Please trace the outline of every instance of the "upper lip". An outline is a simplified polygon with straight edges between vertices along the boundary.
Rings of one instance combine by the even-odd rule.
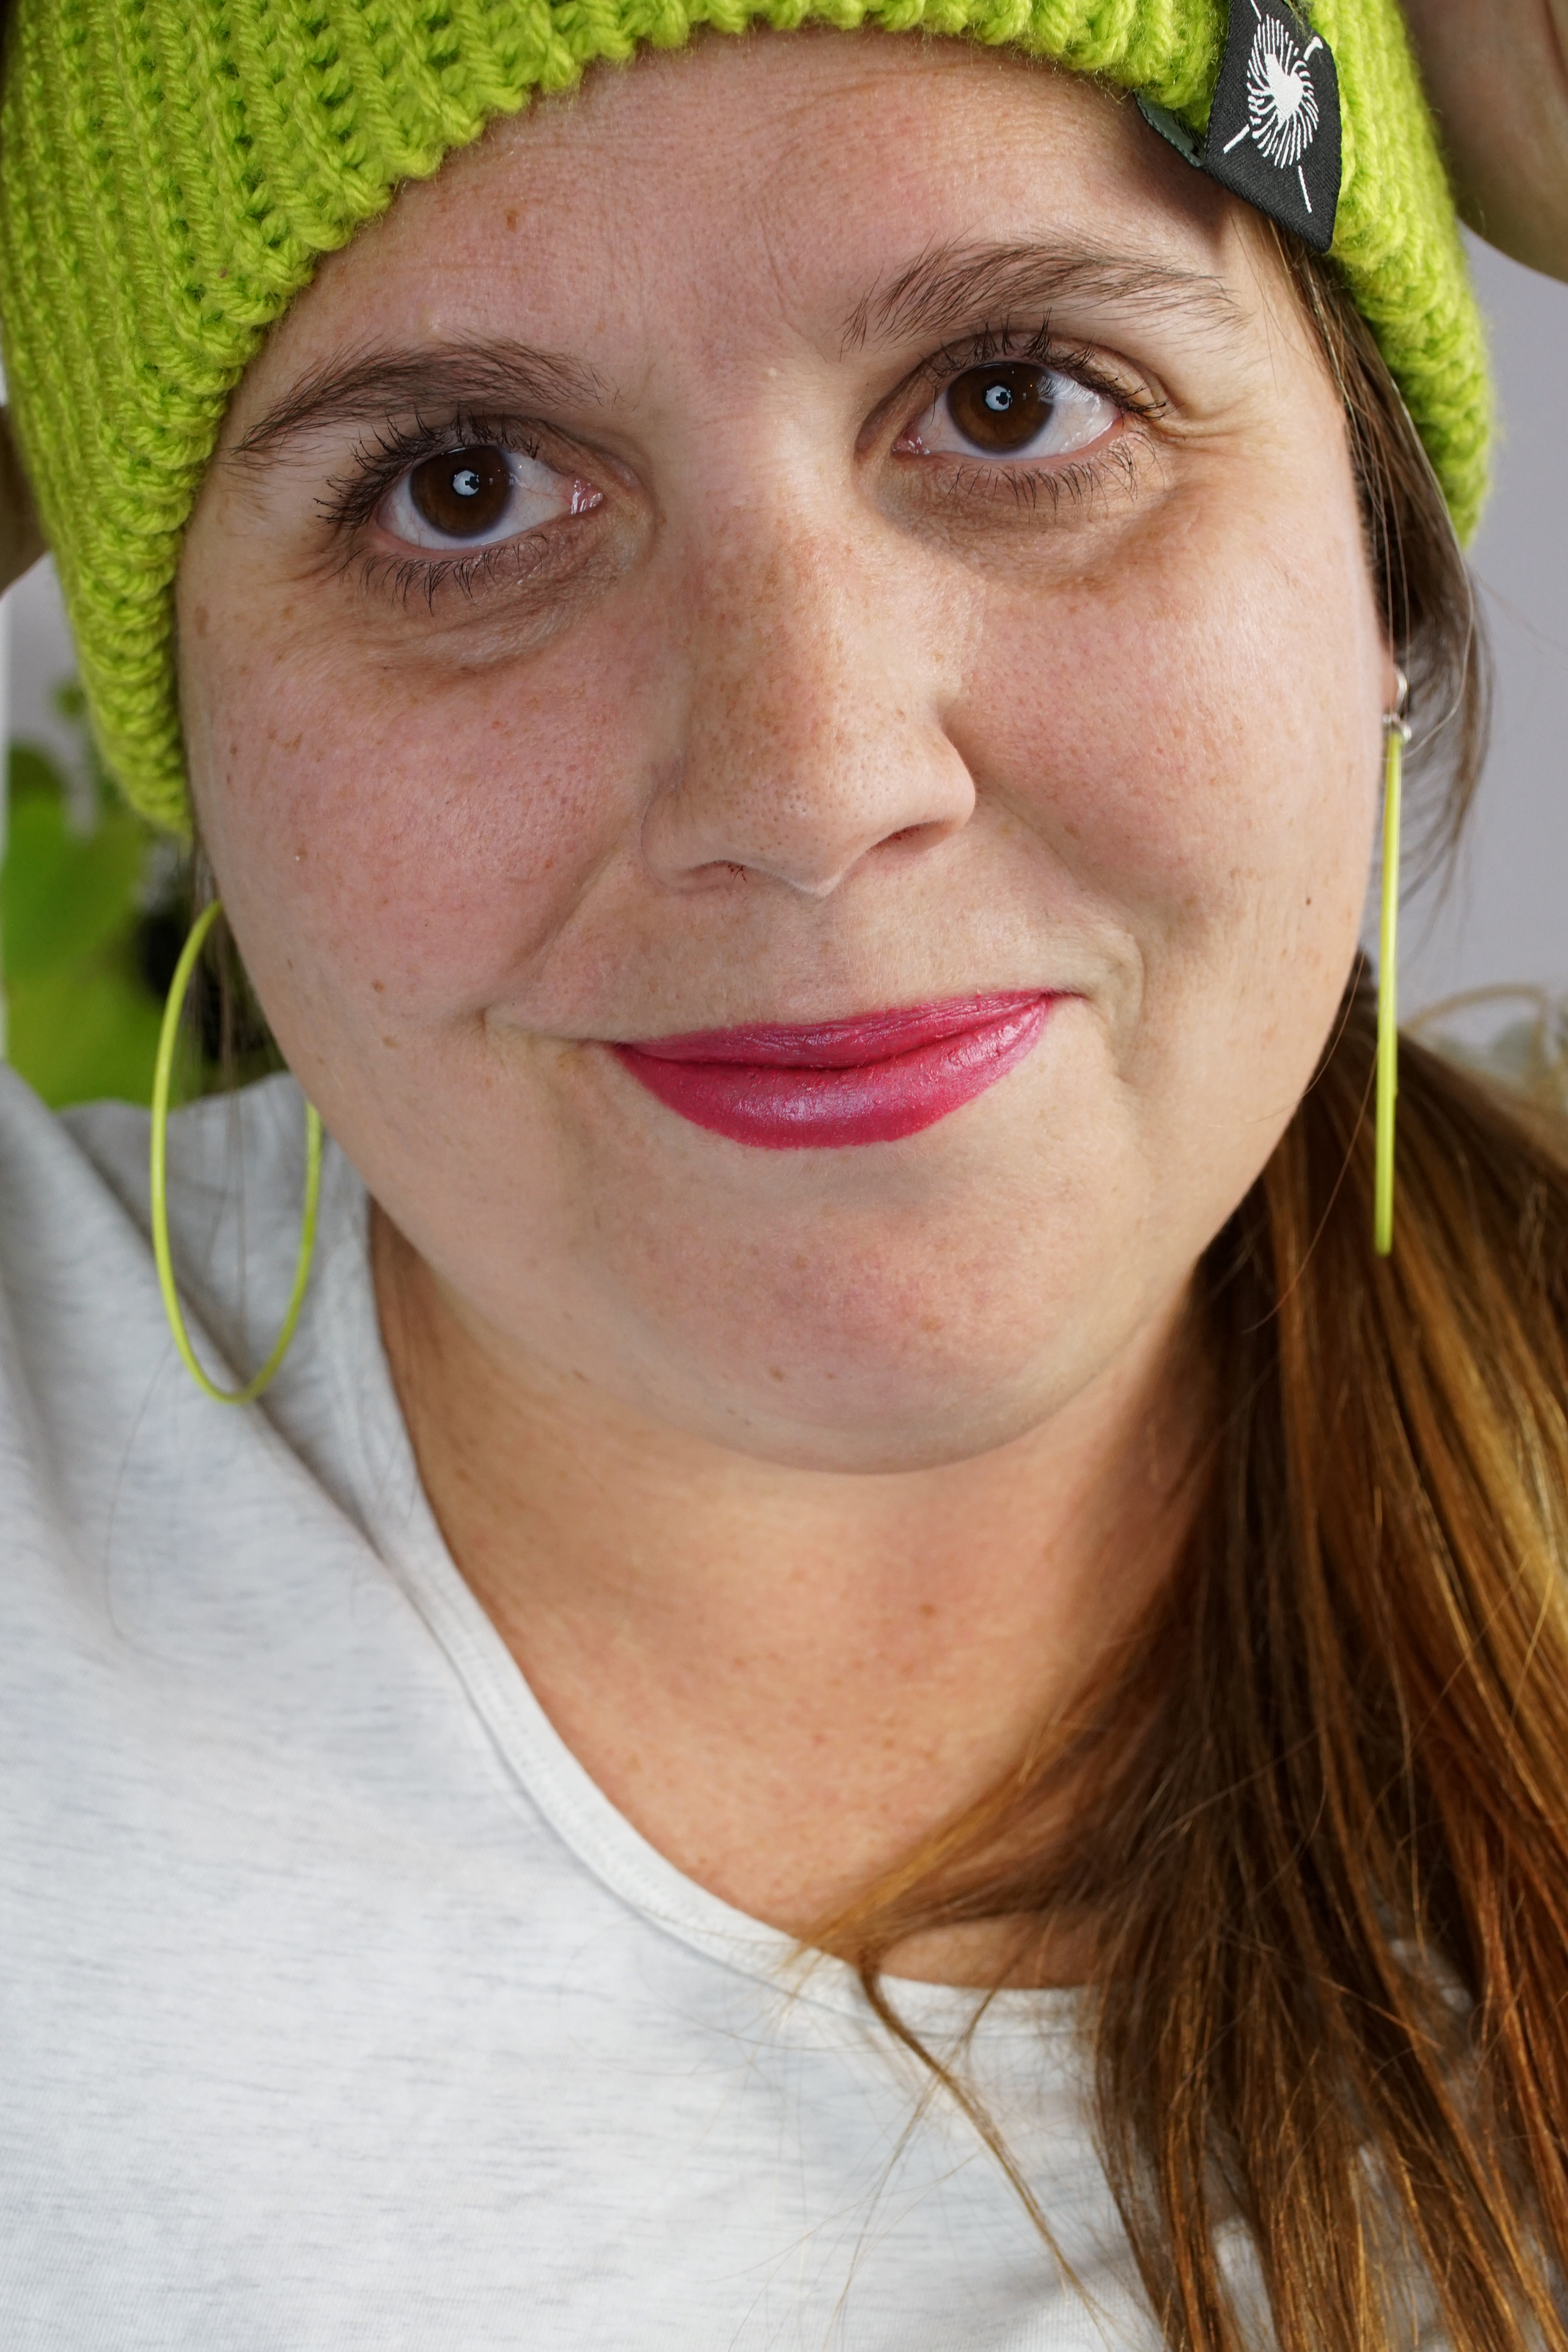
[[[1057,992],[1037,988],[976,993],[810,1024],[753,1024],[625,1042],[624,1049],[662,1060],[803,1068],[843,1068],[873,1065],[992,1024]]]

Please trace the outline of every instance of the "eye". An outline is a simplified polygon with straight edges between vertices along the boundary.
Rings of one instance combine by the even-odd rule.
[[[418,548],[449,549],[494,544],[521,535],[563,517],[585,512],[601,503],[601,494],[590,486],[520,452],[490,444],[459,447],[421,460],[402,476],[379,508],[376,520],[392,535]]]
[[[962,454],[990,458],[1042,458],[1073,455],[1098,441],[1116,423],[1121,410],[1108,394],[1056,370],[1021,362],[998,362],[969,369],[954,380],[933,404],[900,438],[895,448],[907,454]]]

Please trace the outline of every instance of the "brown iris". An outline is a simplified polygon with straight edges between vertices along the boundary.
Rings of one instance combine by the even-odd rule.
[[[967,440],[988,454],[1009,455],[1029,445],[1050,421],[1053,409],[1048,372],[1022,362],[998,362],[967,371],[949,386],[946,397],[950,417]]]
[[[454,539],[477,539],[494,531],[503,520],[515,488],[505,451],[491,446],[472,446],[423,460],[408,476],[409,495],[418,514],[434,531]]]

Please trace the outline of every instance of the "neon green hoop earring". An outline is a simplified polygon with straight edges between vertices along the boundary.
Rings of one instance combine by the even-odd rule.
[[[1397,930],[1401,848],[1403,763],[1411,731],[1405,716],[1409,693],[1406,678],[1398,673],[1398,701],[1384,720],[1385,740],[1380,940],[1378,972],[1374,1236],[1376,1254],[1386,1256],[1392,1250],[1394,1211],[1396,1115],[1397,1090]]]
[[[222,908],[215,899],[197,918],[179,959],[163,1012],[155,1068],[151,1126],[151,1211],[153,1245],[162,1303],[177,1349],[190,1374],[204,1394],[220,1404],[246,1404],[259,1396],[278,1370],[294,1334],[301,1310],[314,1250],[320,1183],[323,1131],[315,1106],[307,1104],[307,1158],[302,1231],[293,1286],[283,1324],[270,1354],[251,1380],[235,1391],[218,1388],[198,1361],[184,1323],[173,1270],[168,1227],[167,1177],[167,1128],[172,1072],[180,1018],[188,984],[204,941]]]

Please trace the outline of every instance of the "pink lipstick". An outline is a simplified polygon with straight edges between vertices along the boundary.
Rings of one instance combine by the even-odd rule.
[[[1035,990],[977,995],[817,1024],[751,1026],[693,1033],[613,1046],[621,1064],[665,1106],[699,1127],[761,1149],[832,1148],[898,1140],[938,1121],[1000,1079],[1033,1049],[1057,996]]]

